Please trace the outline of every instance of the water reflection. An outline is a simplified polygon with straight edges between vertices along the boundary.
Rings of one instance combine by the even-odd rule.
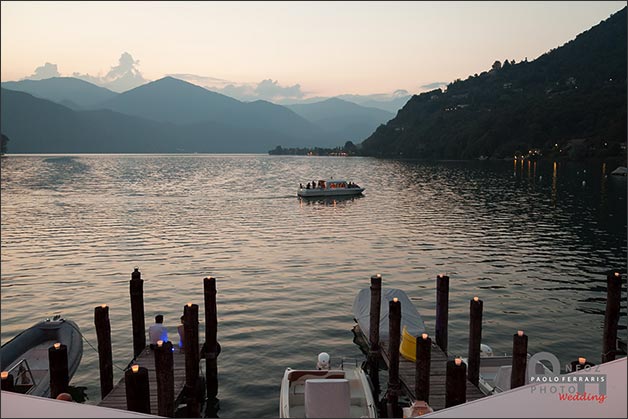
[[[324,197],[298,197],[301,206],[305,205],[309,206],[311,205],[315,206],[315,205],[336,207],[339,206],[345,206],[350,203],[365,197],[364,195],[348,196]]]

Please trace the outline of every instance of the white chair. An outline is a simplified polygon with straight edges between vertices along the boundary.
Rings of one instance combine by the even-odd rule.
[[[308,379],[305,383],[305,414],[306,418],[345,418],[350,416],[350,387],[348,379]]]

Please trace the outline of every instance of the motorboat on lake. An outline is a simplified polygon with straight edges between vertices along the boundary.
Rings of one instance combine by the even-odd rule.
[[[377,411],[370,383],[363,369],[358,364],[348,366],[343,363],[338,368],[329,369],[329,355],[323,352],[319,354],[317,368],[302,370],[287,368],[284,373],[281,384],[279,418],[301,418],[305,417],[324,418],[372,418],[377,417]]]
[[[35,396],[50,397],[49,349],[55,344],[59,343],[67,347],[68,365],[68,376],[70,380],[78,368],[83,354],[83,346],[81,333],[76,323],[72,321],[64,319],[57,315],[51,319],[47,319],[38,323],[23,331],[9,341],[2,345],[1,349],[0,370],[12,376],[16,392]]]
[[[309,182],[306,185],[300,184],[297,193],[298,197],[326,197],[343,196],[360,195],[365,189],[354,183],[343,180],[328,179],[330,180],[321,180]]]

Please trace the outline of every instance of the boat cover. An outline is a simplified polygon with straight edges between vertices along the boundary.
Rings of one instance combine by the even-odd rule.
[[[388,340],[389,335],[388,331],[389,327],[389,301],[396,297],[401,302],[401,331],[405,325],[409,333],[413,336],[417,336],[425,332],[425,325],[419,313],[403,290],[392,288],[382,288],[381,297],[380,322],[379,330],[380,340]],[[359,291],[353,303],[353,314],[365,336],[369,339],[370,319],[370,307],[371,293],[370,288],[366,288]]]

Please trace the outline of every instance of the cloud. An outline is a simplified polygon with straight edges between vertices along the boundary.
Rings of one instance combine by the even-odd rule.
[[[433,89],[440,88],[448,85],[450,83],[446,82],[433,82],[431,83],[430,83],[420,86],[421,89],[429,89],[427,90]]]
[[[75,71],[72,76],[118,92],[123,92],[147,83],[149,80],[145,79],[137,67],[139,64],[139,60],[135,60],[128,52],[123,52],[120,57],[117,66],[113,66],[104,77],[99,76],[93,76],[89,74],[81,74]]]
[[[31,76],[25,77],[25,79],[40,80],[55,77],[60,77],[61,75],[58,70],[57,64],[53,64],[48,62],[46,62],[43,66],[37,67],[34,72]]]
[[[271,79],[265,79],[259,83],[255,89],[255,91],[261,99],[274,100],[282,98],[303,98],[304,94],[301,90],[300,84],[296,84],[292,86],[282,86],[278,84],[278,82]]]
[[[172,77],[182,80],[190,82],[208,88],[210,87],[223,86],[233,83],[233,82],[226,80],[217,78],[186,73],[173,73],[165,75]]]

